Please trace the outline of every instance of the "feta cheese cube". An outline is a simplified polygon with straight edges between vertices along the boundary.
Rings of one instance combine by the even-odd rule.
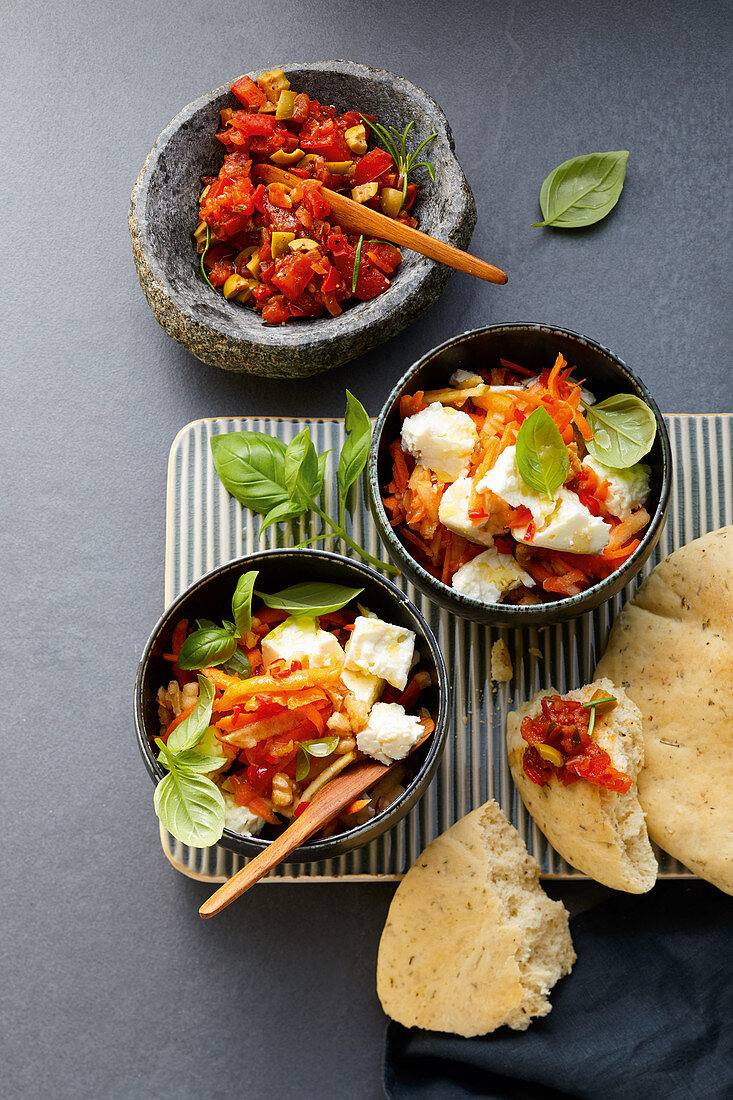
[[[600,482],[608,481],[608,490],[605,504],[611,514],[619,518],[625,518],[634,510],[645,504],[649,494],[651,469],[646,464],[637,464],[623,470],[617,470],[606,466],[587,454],[583,460],[583,465],[590,468],[597,476]]]
[[[505,449],[498,457],[493,467],[481,478],[476,487],[478,491],[491,491],[512,507],[517,508],[521,506],[527,507],[531,513],[534,525],[538,529],[545,524],[556,508],[556,500],[551,500],[528,487],[521,478],[516,462],[516,447],[512,446]]]
[[[362,752],[385,764],[404,759],[412,748],[421,738],[424,728],[417,716],[407,714],[402,706],[396,703],[387,704],[377,702],[372,708],[367,726],[356,735],[357,747]]]
[[[378,619],[360,616],[356,618],[345,652],[345,662],[346,668],[380,677],[399,690],[405,689],[412,662],[415,645],[415,632]]]
[[[263,662],[266,668],[275,660],[282,659],[289,663],[297,659],[309,667],[321,667],[328,664],[343,664],[344,652],[334,635],[320,628],[315,617],[305,616],[291,616],[269,632],[262,641],[262,649]]]
[[[247,808],[238,804],[232,794],[223,788],[222,793],[225,806],[225,827],[237,833],[247,836],[257,836],[261,831],[265,823],[264,819]]]
[[[494,526],[489,526],[488,520],[474,522],[468,515],[468,506],[472,485],[471,478],[461,477],[446,488],[439,506],[439,520],[451,531],[472,542],[485,545],[493,545]]]
[[[345,687],[356,696],[356,698],[366,703],[370,709],[381,696],[385,686],[385,679],[367,672],[359,672],[344,667],[341,674],[341,679]]]
[[[581,554],[599,554],[609,542],[610,528],[600,516],[593,516],[581,502],[576,494],[564,488],[560,488],[555,510],[542,526],[537,528],[531,538],[527,538],[527,528],[515,528],[513,533],[516,539],[530,545]]]
[[[525,572],[511,555],[501,554],[493,547],[479,554],[455,573],[452,580],[452,586],[463,594],[485,603],[497,603],[505,593],[523,584],[532,588],[535,582],[530,575]]]
[[[445,482],[452,482],[468,471],[471,456],[477,440],[477,430],[472,418],[465,413],[450,407],[445,407],[436,402],[404,421],[401,436],[402,446],[416,461],[434,472],[439,479]]]

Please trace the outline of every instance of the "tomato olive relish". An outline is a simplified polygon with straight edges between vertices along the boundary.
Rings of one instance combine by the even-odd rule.
[[[391,443],[392,475],[382,494],[391,523],[418,562],[438,580],[482,602],[530,605],[574,596],[615,571],[634,552],[648,523],[649,468],[638,461],[653,445],[657,424],[650,408],[632,395],[617,395],[597,404],[593,395],[574,380],[562,355],[538,374],[502,358],[497,366],[476,371],[456,370],[446,388],[403,396],[400,401],[401,435]]]
[[[170,681],[158,689],[160,764],[171,772],[159,785],[185,782],[195,770],[196,798],[203,782],[213,806],[205,828],[191,836],[195,826],[180,819],[186,808],[156,795],[156,810],[167,829],[187,843],[210,844],[219,839],[224,827],[241,834],[273,837],[304,810],[316,793],[355,760],[370,756],[384,763],[405,760],[373,788],[366,791],[321,830],[324,837],[366,823],[398,798],[413,770],[405,758],[434,726],[423,703],[432,676],[420,665],[413,631],[381,620],[355,602],[360,590],[320,584],[299,584],[270,596],[259,592],[262,602],[253,613],[249,608],[256,575],[246,573],[240,580],[232,605],[235,621],[219,627],[210,621],[177,622],[167,658],[173,670]],[[182,799],[177,788],[168,800]]]
[[[282,324],[298,318],[339,315],[349,299],[368,300],[384,292],[401,260],[400,250],[391,244],[346,233],[330,219],[331,208],[320,187],[325,186],[411,226],[418,225],[411,213],[418,187],[406,178],[413,165],[409,157],[397,163],[384,148],[367,149],[372,119],[353,109],[337,115],[335,108],[292,90],[283,70],[275,69],[254,80],[243,75],[230,88],[243,107],[221,110],[221,129],[216,135],[227,151],[218,177],[203,177],[199,219],[194,235],[204,274],[213,288],[221,289],[226,299],[251,305],[268,324]],[[299,177],[301,182],[291,189],[280,183],[264,184],[253,178],[253,170],[260,164],[273,164]]]
[[[545,786],[555,774],[565,787],[583,778],[592,784],[615,792],[626,793],[632,785],[631,777],[613,767],[609,753],[592,740],[592,735],[596,719],[596,711],[607,711],[616,705],[616,698],[597,691],[595,696],[587,703],[566,699],[559,695],[541,699],[541,715],[536,717],[526,716],[521,722],[521,736],[530,746],[523,751],[522,765],[525,773],[536,785]]]

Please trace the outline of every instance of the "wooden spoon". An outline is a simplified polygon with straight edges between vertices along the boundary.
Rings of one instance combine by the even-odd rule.
[[[331,819],[335,817],[360,794],[374,785],[404,761],[397,761],[387,766],[369,758],[353,763],[319,790],[301,815],[293,820],[287,829],[208,898],[199,909],[200,916],[206,919],[219,913],[244,893]],[[415,752],[432,734],[432,729],[416,743],[410,753]]]
[[[326,187],[321,187],[320,192],[329,203],[341,226],[348,231],[366,235],[406,247],[455,269],[496,284],[506,284],[508,277],[503,271],[453,246],[408,226]],[[272,165],[257,165],[252,172],[264,183],[280,183],[291,188],[303,182],[298,176]]]

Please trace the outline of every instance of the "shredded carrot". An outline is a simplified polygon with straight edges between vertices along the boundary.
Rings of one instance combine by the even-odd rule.
[[[173,731],[193,712],[195,705],[194,704],[181,712],[169,725],[164,735],[163,740],[166,742]]]
[[[214,685],[224,691],[231,686],[236,684],[242,682],[240,677],[232,676],[216,668],[206,668],[201,670],[203,675],[207,677]]]
[[[280,680],[266,674],[258,675],[231,685],[216,706],[217,712],[224,712],[231,709],[236,703],[256,695],[269,696],[273,694],[278,695],[313,687],[325,687],[335,685],[340,679],[340,667],[336,665],[294,671],[286,680]]]

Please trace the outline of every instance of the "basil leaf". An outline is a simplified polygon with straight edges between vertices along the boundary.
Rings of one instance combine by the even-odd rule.
[[[237,636],[242,638],[251,630],[251,604],[255,581],[259,573],[255,569],[244,574],[239,578],[232,601],[232,612],[234,619]]]
[[[264,593],[257,591],[256,593],[268,607],[286,611],[293,615],[303,615],[316,616],[334,612],[342,608],[362,592],[363,588],[354,588],[323,582],[304,582],[289,587],[273,594]]]
[[[206,619],[196,619],[196,623],[197,629],[213,628],[216,629],[218,628],[218,624],[210,620]]]
[[[335,751],[338,746],[340,738],[336,735],[320,738],[302,742],[300,743],[310,756],[321,758],[327,757]]]
[[[176,754],[174,769],[183,769],[184,771],[199,772],[205,773],[221,767],[223,761],[227,757],[211,755],[207,753],[199,752],[197,748],[193,748]]]
[[[306,750],[300,745],[298,747],[296,769],[295,779],[299,782],[306,778],[310,770],[310,758]]]
[[[551,226],[558,228],[579,228],[594,224],[607,215],[616,204],[623,188],[629,152],[624,150],[578,156],[564,162],[552,171],[543,182],[540,193],[540,204],[544,219],[541,223],[532,223],[532,227]]]
[[[540,405],[522,424],[516,441],[516,461],[521,478],[528,487],[551,498],[567,478],[569,470],[569,453],[557,426],[545,408]]]
[[[297,518],[306,511],[305,507],[288,499],[271,509],[264,517],[260,526],[259,537],[260,539],[267,528],[274,523],[288,521]]]
[[[211,438],[211,447],[214,464],[218,475],[228,492],[244,506],[263,515],[290,498],[285,482],[284,469],[285,444],[278,439],[259,432],[242,432],[218,435]]]
[[[342,522],[349,489],[357,480],[364,468],[368,459],[371,437],[371,423],[369,417],[361,403],[347,389],[346,394],[347,402],[345,420],[345,426],[348,434],[340,455],[337,471],[337,480],[340,504],[340,521]]]
[[[225,819],[225,804],[220,790],[208,777],[175,767],[160,781],[155,790],[154,805],[157,816],[166,829],[182,843],[196,847],[207,847],[216,843],[222,836]]]
[[[208,678],[200,674],[198,676],[199,690],[199,697],[192,713],[175,728],[168,739],[167,748],[169,753],[176,753],[193,747],[201,738],[208,727],[210,722],[215,694],[214,687]]]
[[[319,484],[319,469],[318,456],[310,437],[309,429],[305,428],[287,447],[284,458],[284,474],[286,487],[292,501],[305,507],[312,505],[320,494],[322,487],[322,477]]]
[[[586,448],[593,458],[612,468],[622,469],[635,465],[651,448],[655,440],[657,427],[654,414],[647,404],[634,395],[618,394],[587,408],[585,414],[594,437],[586,443]]]
[[[251,664],[248,658],[238,646],[230,658],[220,666],[223,671],[230,675],[238,676],[242,679],[248,679],[251,675]]]
[[[183,670],[194,670],[217,665],[231,657],[237,647],[237,640],[233,633],[224,627],[205,627],[194,632],[186,638],[178,655],[178,667]]]

